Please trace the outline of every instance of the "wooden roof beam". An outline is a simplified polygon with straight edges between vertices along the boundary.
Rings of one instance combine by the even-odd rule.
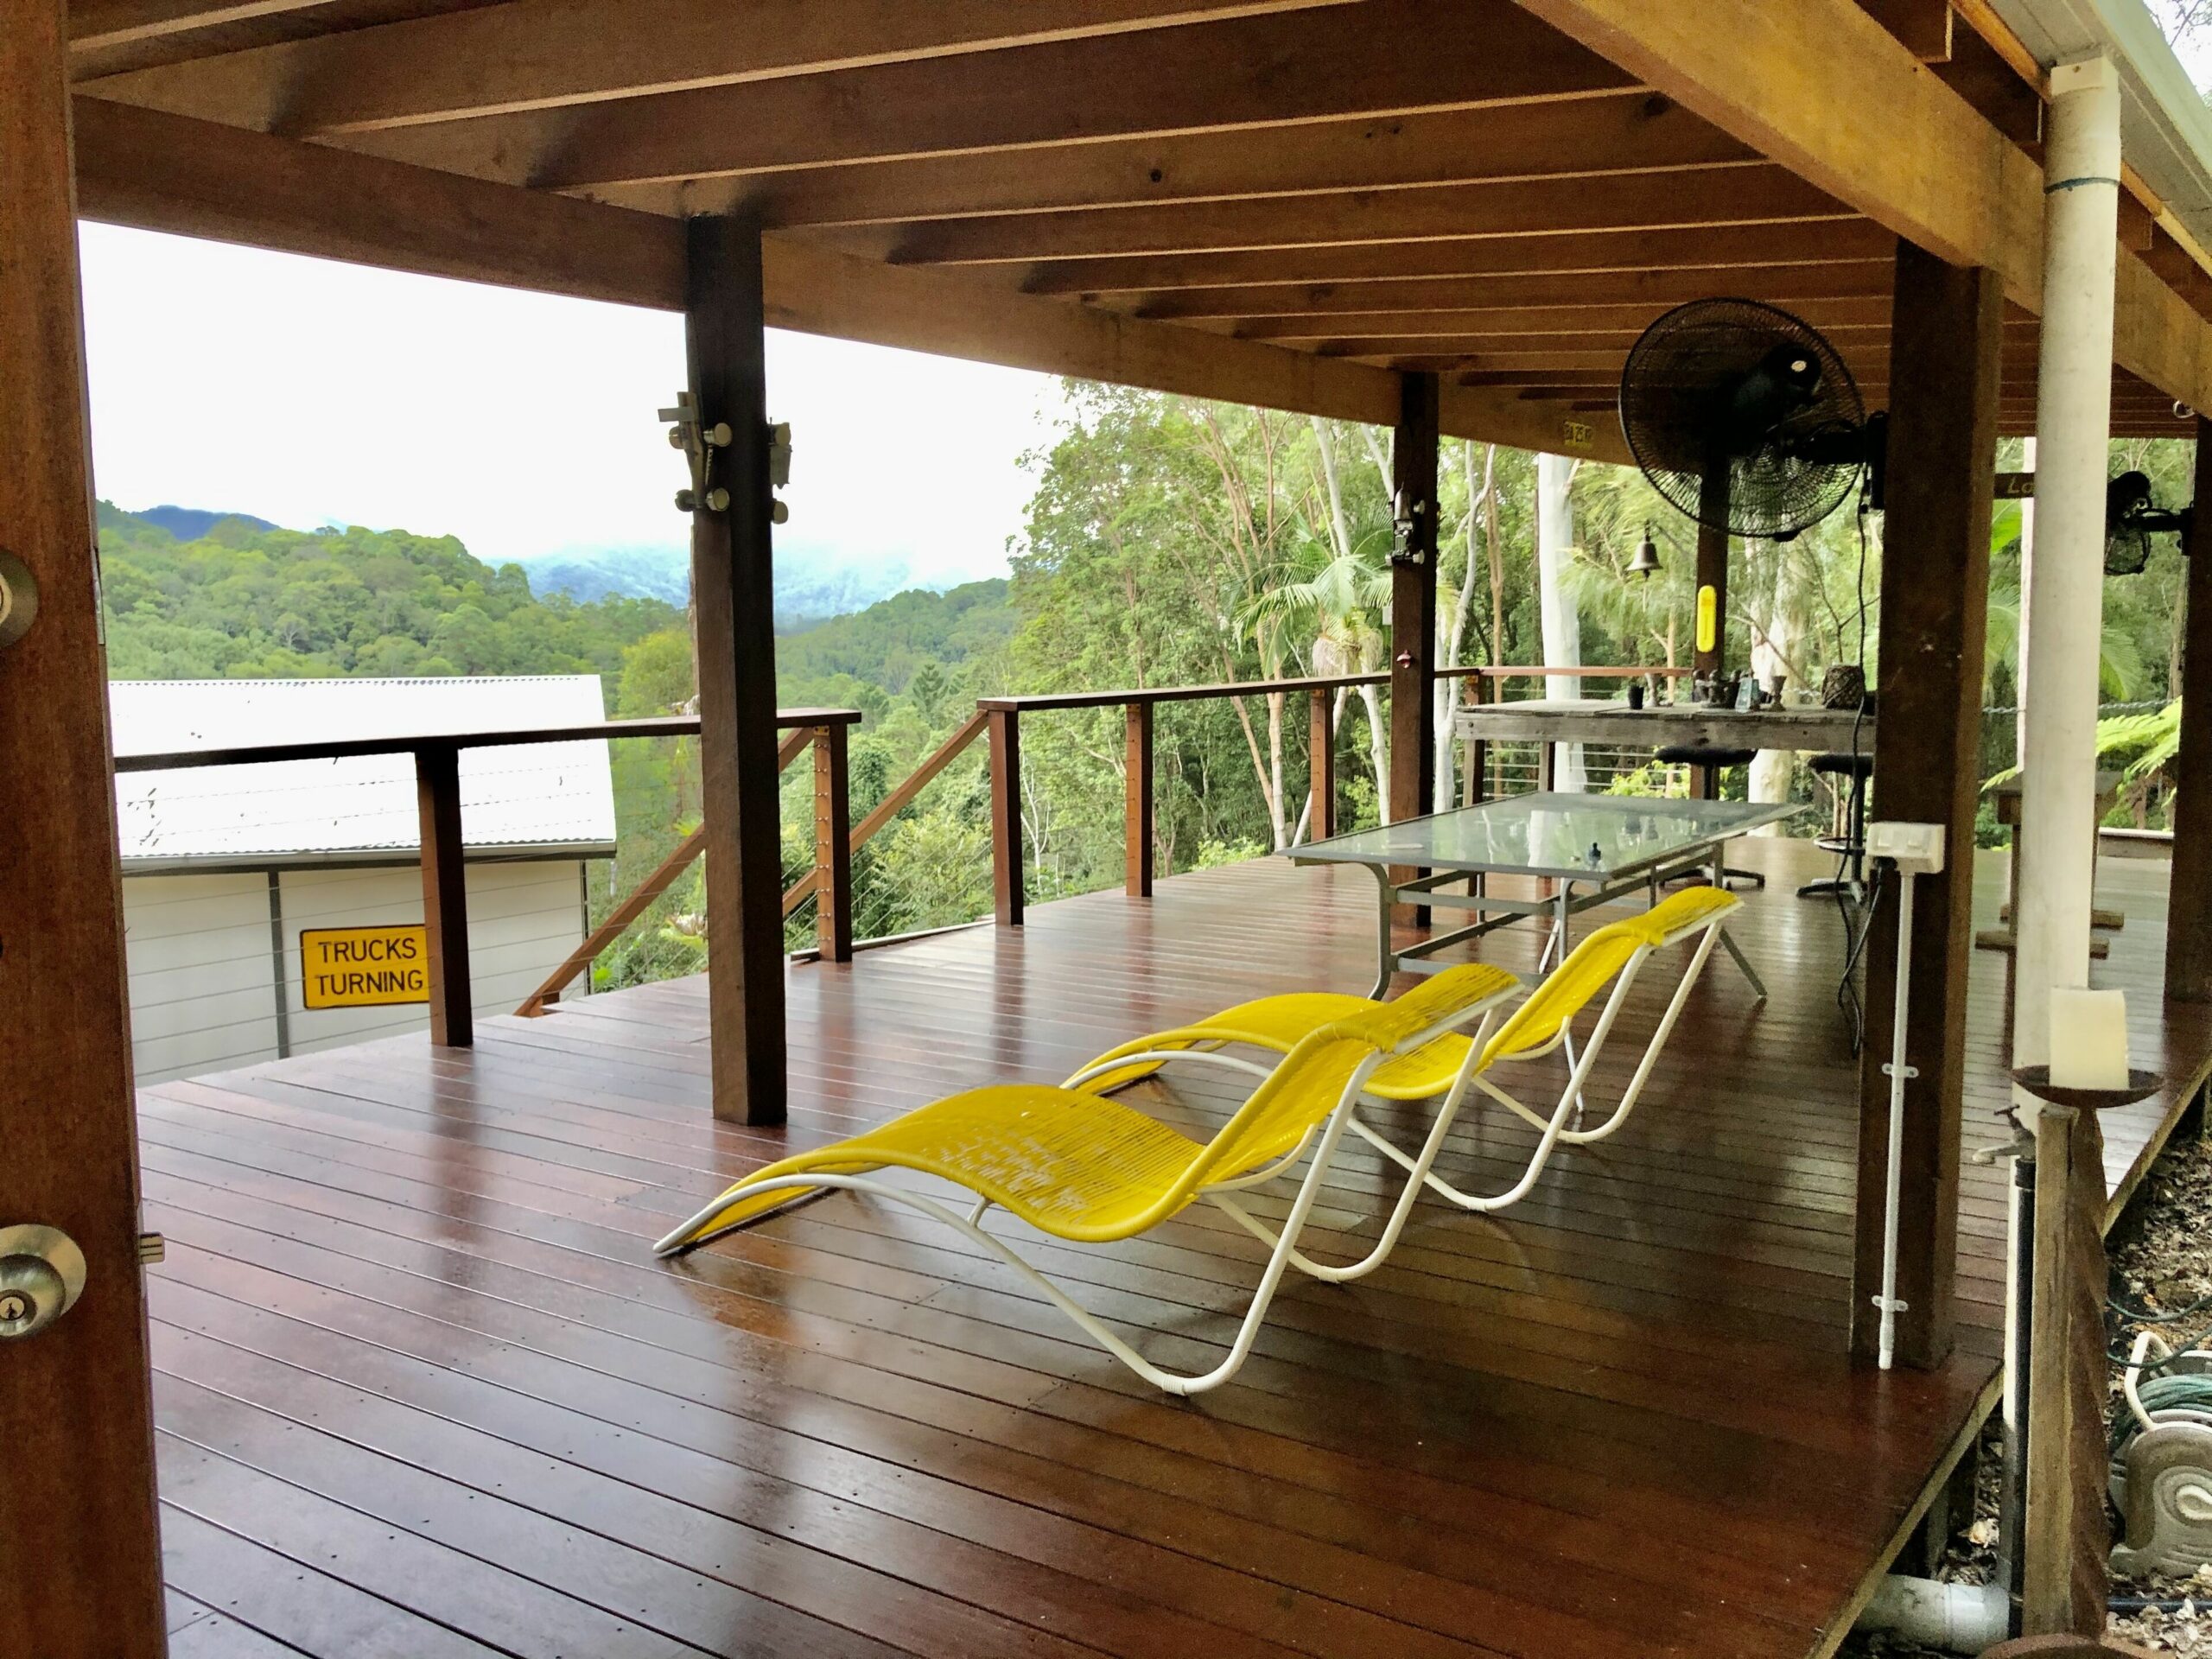
[[[945,55],[1348,3],[1346,0],[958,0],[925,5],[908,0],[758,0],[738,13],[722,0],[515,0],[509,3],[359,28],[110,77],[98,83],[102,96],[295,137],[334,135],[911,61]],[[225,20],[296,8],[308,0],[244,0],[200,13]],[[182,12],[184,0],[91,0],[95,11]]]
[[[1892,261],[1883,259],[1829,264],[1750,266],[1716,270],[1649,270],[1548,275],[1355,280],[1338,283],[1257,285],[1144,291],[1111,296],[1135,314],[1159,320],[1224,321],[1423,310],[1643,306],[1649,314],[1688,301],[1727,295],[1795,307],[1827,301],[1873,300],[1887,304],[1893,284]]]
[[[1658,169],[1756,160],[1748,148],[1662,97],[1632,90],[1584,99],[1319,122],[1271,129],[1119,138],[1090,143],[943,156],[593,189],[594,198],[654,211],[684,213],[756,208],[771,226],[824,226],[1200,201]]]
[[[1409,245],[1362,244],[1041,261],[1027,268],[1004,268],[1026,292],[1049,294],[1096,294],[1280,283],[1309,284],[1360,280],[1726,270],[1746,266],[1891,260],[1896,250],[1895,234],[1871,220],[1862,219],[1571,233],[1522,238],[1444,238]]]
[[[572,189],[834,164],[1475,107],[1617,92],[1633,84],[1623,71],[1504,0],[1363,0],[1362,3],[1081,41],[1059,41],[540,111],[348,135],[354,146],[422,164],[542,188]],[[1421,41],[1417,54],[1393,49],[1408,38]],[[843,13],[860,0],[830,0]]]
[[[1793,0],[1789,5],[1738,8],[1734,28],[1717,31],[1700,0],[1523,0],[1529,10],[1601,52],[1630,73],[1893,231],[1952,262],[1996,270],[2011,300],[2033,313],[2042,309],[2042,169],[1960,96],[1922,69],[1913,56],[1852,0]],[[2193,405],[2212,407],[2212,334],[2202,319],[2131,252],[2120,255],[2114,354],[2123,365]]]
[[[957,219],[842,232],[837,244],[899,264],[1034,263],[1039,260],[1474,237],[1541,236],[1650,228],[1850,219],[1853,211],[1786,169],[1762,162],[1660,174],[1613,174],[1579,179],[1569,188],[1552,181],[1511,181],[1376,192],[1353,191],[1268,199]]]
[[[332,3],[330,0],[73,0],[68,10],[69,43],[73,53],[90,52],[315,9]]]

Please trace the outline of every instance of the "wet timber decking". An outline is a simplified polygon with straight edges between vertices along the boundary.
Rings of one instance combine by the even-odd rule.
[[[1192,1404],[1154,1395],[994,1264],[913,1213],[841,1195],[664,1267],[648,1243],[742,1168],[983,1080],[1054,1080],[1112,1040],[1252,995],[1296,988],[1365,988],[1372,952],[1369,878],[1262,861],[1166,880],[1147,904],[1109,893],[1037,907],[1020,934],[982,927],[790,970],[793,1119],[782,1133],[714,1125],[707,1113],[702,982],[593,997],[540,1020],[486,1020],[473,1053],[398,1039],[142,1091],[147,1216],[170,1242],[152,1289],[163,1522],[177,1655],[817,1655],[1430,1656],[1785,1657],[1821,1652],[1989,1396],[2001,1299],[2002,1173],[1969,1167],[1961,1204],[1963,1341],[1942,1371],[1877,1376],[1845,1362],[1855,1084],[1833,996],[1840,943],[1834,906],[1790,896],[1816,863],[1802,843],[1749,844],[1774,877],[1738,928],[1775,993],[1764,1008],[1717,957],[1637,1119],[1611,1143],[1561,1155],[1527,1203],[1489,1220],[1424,1204],[1392,1262],[1355,1287],[1292,1281],[1241,1377]],[[1096,1309],[1179,1365],[1210,1363],[1252,1276],[1257,1246],[1198,1209],[1140,1241],[1040,1253]],[[2097,980],[2133,988],[2138,1052],[2190,1083],[2212,1052],[2212,1016],[2156,1002],[2164,866],[2107,861],[2100,896],[2133,918]],[[2004,959],[1975,953],[1967,1140],[1995,1140]],[[1471,1113],[1446,1156],[1446,1173],[1505,1172],[1529,1139],[1519,1125]],[[2107,1123],[2115,1182],[2129,1180],[2177,1114],[2181,1091]],[[1381,1173],[1360,1148],[1325,1201],[1340,1243],[1369,1230]],[[1135,1097],[1195,1122],[1218,1121],[1219,1100],[1145,1084]],[[1618,1078],[1667,987],[1653,978],[1611,1053]],[[1514,968],[1534,955],[1518,930],[1488,947]],[[1977,911],[1993,912],[2002,868],[1987,860]]]

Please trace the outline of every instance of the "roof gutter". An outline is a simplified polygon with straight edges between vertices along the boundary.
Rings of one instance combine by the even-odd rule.
[[[2122,97],[2122,147],[2126,162],[2154,196],[2169,231],[2203,264],[2212,244],[2212,114],[2142,0],[1976,0],[1958,8],[1969,22],[1978,10],[1993,15],[2042,68],[2101,51],[2119,70]]]

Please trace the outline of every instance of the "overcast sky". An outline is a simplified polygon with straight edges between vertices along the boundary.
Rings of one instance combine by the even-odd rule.
[[[675,315],[418,276],[90,224],[81,234],[97,490],[127,510],[166,504],[248,512],[299,529],[330,521],[455,535],[490,563],[567,549],[683,543],[689,530],[671,500],[685,472],[654,416],[683,383],[682,327]],[[795,427],[788,547],[830,550],[848,559],[905,561],[914,579],[940,583],[1001,572],[1031,487],[1017,457],[1046,438],[1062,404],[1057,383],[1045,376],[775,332],[768,344],[771,415]]]

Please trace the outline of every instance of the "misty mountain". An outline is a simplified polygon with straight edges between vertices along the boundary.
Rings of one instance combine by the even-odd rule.
[[[898,557],[852,561],[802,543],[787,543],[778,547],[774,586],[776,621],[779,628],[792,629],[822,619],[858,613],[877,601],[918,586],[910,564]],[[541,597],[558,591],[587,603],[611,594],[658,599],[678,606],[689,601],[688,553],[673,547],[633,547],[591,550],[542,556],[522,562],[533,592]]]
[[[190,543],[203,539],[215,524],[228,519],[256,531],[267,531],[278,528],[275,524],[251,514],[188,508],[172,505],[162,505],[138,512],[130,516],[167,531],[180,543]]]

